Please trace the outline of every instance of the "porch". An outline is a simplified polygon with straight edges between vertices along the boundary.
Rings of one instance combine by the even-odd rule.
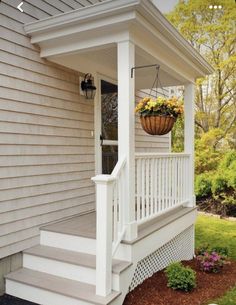
[[[211,71],[211,67],[204,60],[183,38],[164,17],[150,0],[118,0],[103,2],[90,7],[80,9],[26,25],[25,30],[31,37],[31,42],[39,45],[41,49],[41,56],[59,64],[85,73],[90,72],[94,75],[95,85],[99,88],[100,74],[113,79],[118,86],[118,161],[110,175],[104,175],[101,170],[101,154],[96,155],[96,168],[95,175],[92,179],[96,186],[96,213],[88,214],[41,229],[41,245],[54,248],[46,251],[52,257],[44,265],[37,259],[26,260],[28,256],[39,256],[40,248],[24,252],[25,266],[40,273],[23,270],[7,277],[7,288],[9,293],[27,298],[39,302],[38,294],[42,297],[44,305],[56,305],[121,304],[129,288],[135,285],[150,275],[150,269],[154,271],[174,260],[189,259],[193,256],[193,226],[196,215],[194,189],[194,78],[203,76]],[[162,153],[142,151],[136,152],[135,145],[135,122],[134,113],[136,92],[141,89],[150,89],[155,73],[143,71],[131,75],[131,71],[135,66],[155,64],[160,65],[160,76],[163,87],[183,85],[184,89],[184,153],[174,154],[169,151]],[[100,133],[101,120],[95,115],[94,143],[96,151],[101,152]],[[54,249],[76,252],[68,254],[73,267],[60,263],[63,253]],[[94,101],[95,113],[98,113],[100,91]],[[75,268],[75,260],[83,261],[87,268]],[[135,276],[150,261],[152,268],[144,268],[144,274]],[[118,264],[121,268],[117,277],[114,269]],[[78,284],[65,281],[68,276],[70,281],[78,281]],[[28,286],[32,286],[28,294],[24,291]],[[69,296],[65,290],[71,285]],[[48,288],[51,283],[53,288]]]

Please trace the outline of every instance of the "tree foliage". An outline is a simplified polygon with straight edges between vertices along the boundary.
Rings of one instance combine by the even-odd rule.
[[[198,134],[207,133],[212,129],[221,130],[221,134],[215,140],[212,144],[214,149],[222,145],[222,139],[229,147],[236,148],[236,56],[235,52],[236,48],[236,6],[233,0],[215,0],[213,5],[221,5],[223,9],[209,9],[209,2],[204,0],[191,0],[185,1],[181,0],[177,5],[173,11],[167,17],[183,35],[208,61],[215,69],[214,74],[197,80],[196,85],[196,122]]]

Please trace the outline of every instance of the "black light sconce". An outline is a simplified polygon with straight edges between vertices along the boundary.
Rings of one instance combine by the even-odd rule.
[[[96,88],[93,84],[92,75],[90,73],[86,73],[88,74],[85,74],[84,79],[81,83],[81,88],[84,93],[84,94],[87,100],[88,99],[94,99],[95,94],[96,92]]]

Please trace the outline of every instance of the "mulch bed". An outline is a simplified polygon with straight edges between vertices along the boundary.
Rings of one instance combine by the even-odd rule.
[[[236,261],[231,261],[229,265],[225,265],[221,273],[214,274],[212,273],[206,273],[199,270],[196,259],[188,262],[184,262],[184,265],[189,266],[197,272],[197,286],[192,292],[187,292],[177,291],[167,287],[167,280],[163,271],[157,272],[150,278],[145,281],[128,294],[123,305],[187,305],[198,305],[207,304],[207,301],[213,300],[224,295],[225,292],[236,285]]]

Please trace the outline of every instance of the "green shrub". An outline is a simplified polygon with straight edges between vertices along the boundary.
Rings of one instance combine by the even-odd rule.
[[[227,189],[227,182],[225,178],[224,176],[223,178],[223,174],[218,173],[215,177],[214,176],[211,182],[211,190],[214,195],[219,194],[223,192]]]
[[[226,153],[221,160],[219,164],[218,170],[219,169],[221,171],[227,170],[232,164],[233,163],[236,161],[236,152],[234,151],[230,151]]]
[[[203,244],[195,250],[197,256],[202,255],[204,255],[205,252],[211,252],[209,253],[216,252],[220,255],[226,257],[230,256],[229,255],[229,248],[225,247],[217,246],[215,246],[211,248],[209,244],[207,243],[205,243]]]
[[[223,247],[215,246],[217,247],[213,247],[211,250],[211,252],[215,252],[222,256],[227,257],[229,256],[229,249],[227,247]]]
[[[218,161],[218,167],[213,170],[207,171],[197,175],[195,181],[195,191],[197,199],[206,199],[204,208],[209,211],[215,213],[220,214],[224,216],[236,216],[236,151],[230,151],[224,154],[222,152]],[[211,156],[209,153],[209,159]]]
[[[189,267],[185,267],[180,263],[178,262],[170,264],[165,271],[168,281],[168,287],[172,287],[171,288],[176,290],[177,289],[186,291],[190,291],[194,288],[196,287],[196,272]]]
[[[227,171],[226,169],[226,175],[228,183],[228,187],[230,187],[235,190],[236,193],[236,160],[233,160],[235,161],[231,163],[228,169]]]
[[[212,187],[210,176],[207,174],[202,174],[197,176],[196,175],[195,186],[195,193],[197,198],[205,197],[211,195],[211,185]]]
[[[195,251],[197,256],[199,255],[203,255],[205,252],[209,251],[209,244],[205,244],[201,245],[199,248],[195,249],[197,250]]]

